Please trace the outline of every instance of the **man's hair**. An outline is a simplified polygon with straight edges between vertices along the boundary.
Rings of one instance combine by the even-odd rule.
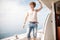
[[[32,6],[36,7],[36,3],[34,2],[30,2],[30,5],[34,5]]]

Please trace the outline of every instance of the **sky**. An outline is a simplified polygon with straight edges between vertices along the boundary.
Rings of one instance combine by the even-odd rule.
[[[24,29],[22,29],[23,21],[24,23],[24,18],[26,14],[29,9],[29,4],[32,0],[0,0],[0,35],[3,34],[12,33],[12,32],[16,34],[17,33],[23,33],[24,32]],[[51,12],[45,5],[43,5],[43,9],[39,12],[38,13],[38,18],[39,24],[38,28],[42,28],[46,19],[47,15]],[[36,9],[37,7],[38,9],[39,4],[40,5],[37,0],[33,0],[33,1],[37,3]],[[27,27],[28,27],[27,23],[26,26]],[[22,30],[23,32],[21,32]]]

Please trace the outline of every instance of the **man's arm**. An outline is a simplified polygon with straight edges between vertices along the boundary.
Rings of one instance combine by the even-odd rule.
[[[27,14],[24,21],[23,27],[24,29],[28,16],[28,12]]]
[[[41,0],[38,0],[39,4],[40,2],[40,7],[37,9],[36,10],[37,12],[41,10],[43,7],[42,8],[42,4]]]

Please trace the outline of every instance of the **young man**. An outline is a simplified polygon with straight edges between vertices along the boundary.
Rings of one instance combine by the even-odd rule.
[[[40,6],[37,10],[36,8],[35,10],[36,4],[35,2],[31,2],[29,5],[31,9],[27,14],[26,19],[25,17],[25,21],[23,27],[23,29],[26,23],[27,19],[29,19],[29,29],[28,38],[30,38],[30,34],[33,29],[33,37],[36,38],[37,34],[37,23],[38,25],[37,16],[37,12],[38,12],[42,9],[42,5],[41,1],[38,0],[39,4],[40,2]]]

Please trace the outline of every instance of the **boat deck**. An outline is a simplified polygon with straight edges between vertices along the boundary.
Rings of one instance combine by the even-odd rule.
[[[41,38],[32,38],[29,40],[36,40],[41,40]],[[26,37],[22,39],[20,40],[28,40],[30,39],[26,38]]]

